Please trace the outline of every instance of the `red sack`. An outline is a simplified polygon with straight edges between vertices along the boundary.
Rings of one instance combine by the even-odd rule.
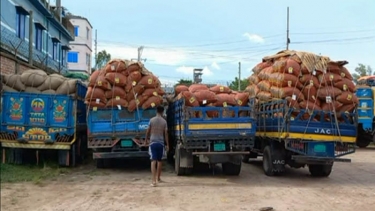
[[[206,105],[211,103],[215,103],[216,101],[216,97],[214,92],[207,90],[199,90],[201,91],[196,91],[194,94],[195,97],[198,101],[200,105]]]
[[[114,59],[110,61],[106,64],[105,69],[105,70],[107,73],[112,72],[121,72],[125,70],[126,70],[126,65],[125,61],[118,59]]]
[[[110,72],[106,74],[105,77],[109,83],[115,86],[119,86],[123,87],[125,86],[127,81],[127,77],[121,73],[115,72]]]
[[[109,107],[116,107],[120,106],[123,107],[128,107],[128,103],[125,99],[118,97],[116,97],[111,99],[107,102],[106,106]]]
[[[85,101],[85,104],[90,108],[104,108],[106,107],[106,103],[102,102],[98,102],[95,100],[87,100],[89,101]]]
[[[196,107],[200,106],[198,101],[194,95],[194,94],[188,91],[184,91],[180,93],[177,98],[179,99],[184,98],[185,100],[185,105],[187,106]]]
[[[339,74],[331,73],[325,73],[327,74],[322,74],[318,75],[319,83],[323,86],[327,86],[327,85],[329,86],[339,82],[343,79],[342,78]]]
[[[142,76],[140,72],[133,72],[131,73],[130,73],[127,79],[127,82],[125,90],[128,92],[130,91],[132,87],[137,85],[140,80],[141,80]]]
[[[235,96],[235,101],[236,101],[238,106],[246,106],[249,100],[249,93],[244,92],[242,93],[237,93]]]
[[[237,103],[234,96],[229,94],[220,94],[216,95],[216,97],[217,101],[214,104],[215,106],[220,107],[235,106]]]
[[[159,96],[153,96],[149,98],[143,103],[142,108],[143,109],[154,108],[162,104],[163,100],[163,98]]]
[[[318,78],[315,76],[311,74],[305,74],[301,76],[300,79],[299,79],[303,86],[308,86],[306,85],[312,84],[317,88],[319,88],[320,84]]]
[[[301,109],[316,110],[321,110],[323,109],[314,102],[304,100],[300,102],[299,105]]]
[[[160,87],[158,88],[149,88],[144,90],[142,94],[142,96],[150,97],[155,96],[163,96],[165,93]]]
[[[303,95],[299,89],[292,87],[282,87],[284,88],[272,86],[270,90],[272,97],[277,98],[282,98],[282,99],[289,96],[299,101],[305,100],[304,96]]]
[[[339,89],[335,87],[325,86],[327,87],[322,87],[318,89],[317,94],[318,98],[319,98],[324,102],[326,102],[326,97],[329,96],[330,96],[332,101],[334,101],[334,99],[341,94],[342,94],[342,91]]]
[[[279,73],[272,73],[269,77],[270,84],[273,86],[284,87],[294,87],[301,88],[302,86],[302,85],[298,79],[299,78],[291,74]]]
[[[212,88],[208,89],[216,94],[225,93],[229,93],[227,94],[231,93],[231,89],[229,87],[225,86],[215,85],[217,86],[210,87]]]
[[[266,62],[262,62],[256,65],[252,70],[255,74],[258,74],[259,73],[264,69],[268,67],[271,67],[272,65],[272,63],[268,61]]]
[[[91,75],[89,79],[89,86],[94,87],[98,79],[98,77],[105,74],[105,71],[101,70],[97,70],[95,71],[91,74]]]
[[[334,84],[334,86],[338,88],[343,91],[347,91],[354,92],[355,90],[355,85],[352,80],[346,78],[342,78],[342,81],[340,81]]]
[[[352,75],[351,74],[347,68],[342,66],[340,69],[340,75],[344,78],[346,78],[352,81],[353,79]]]
[[[206,86],[208,85],[200,84],[192,84],[191,86],[190,84],[189,90],[192,94],[193,93],[197,91],[205,90],[209,90],[210,89]]]
[[[177,95],[181,93],[183,91],[188,91],[189,89],[189,87],[185,85],[177,85],[175,88],[175,95]]]
[[[355,95],[351,92],[345,91],[347,92],[344,92],[340,95],[336,97],[336,100],[341,103],[344,104],[358,104],[359,102],[359,101],[356,95]]]
[[[125,88],[117,87],[113,87],[112,90],[109,90],[105,92],[105,96],[107,99],[116,98],[114,97],[119,97],[125,99],[126,99],[127,94],[126,93],[124,89]]]
[[[154,88],[160,86],[160,82],[159,82],[158,78],[152,75],[146,75],[148,76],[144,76],[139,80],[138,84],[141,85],[142,85],[146,88]]]
[[[94,101],[103,102],[105,104],[107,101],[105,96],[105,92],[104,90],[100,88],[96,88],[88,87],[86,94],[85,100],[86,99],[88,101]]]

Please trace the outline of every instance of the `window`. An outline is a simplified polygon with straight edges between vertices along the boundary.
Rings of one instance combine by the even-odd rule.
[[[78,36],[79,35],[78,31],[79,33],[79,26],[74,26],[74,30],[75,36]]]
[[[37,50],[42,50],[43,44],[43,29],[40,27],[36,25],[35,28],[35,46]]]
[[[52,56],[53,60],[58,60],[58,42],[53,42],[53,49]]]
[[[87,39],[89,39],[90,35],[89,37],[90,29],[88,28],[86,28],[87,35]]]
[[[16,32],[18,37],[22,39],[25,39],[25,29],[26,17],[25,13],[22,12],[18,10],[16,16]]]
[[[67,61],[70,63],[78,63],[78,52],[68,52],[68,56]]]
[[[86,54],[86,65],[90,65],[90,54]]]

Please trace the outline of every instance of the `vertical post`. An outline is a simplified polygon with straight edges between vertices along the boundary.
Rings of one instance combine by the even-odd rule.
[[[138,49],[138,56],[137,61],[140,62],[141,60],[141,55],[143,50],[143,46],[140,46]]]
[[[239,62],[239,70],[238,74],[239,72],[238,83],[238,91],[241,91],[241,62]]]
[[[33,66],[33,12],[31,9],[29,12],[29,65]]]
[[[287,7],[287,33],[286,46],[286,50],[290,49],[289,48],[290,39],[289,38],[289,7]]]
[[[97,66],[97,58],[98,60],[97,56],[98,58],[97,51],[97,28],[95,31],[95,67],[94,67],[96,70]]]

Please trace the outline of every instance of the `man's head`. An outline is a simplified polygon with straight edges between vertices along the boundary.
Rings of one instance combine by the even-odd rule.
[[[157,107],[157,113],[161,115],[162,115],[164,111],[164,107],[160,105],[158,106]]]

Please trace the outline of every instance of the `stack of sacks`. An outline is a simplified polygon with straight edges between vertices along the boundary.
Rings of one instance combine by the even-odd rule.
[[[138,108],[146,109],[155,107],[163,103],[163,96],[165,93],[161,86],[159,79],[150,72],[139,62],[132,62],[118,59],[114,59],[107,63],[104,69],[95,71],[90,78],[89,87],[86,96],[86,103],[89,107],[106,108],[110,108],[117,107],[118,109],[127,108],[129,112],[132,112]]]
[[[329,58],[316,55],[310,53],[291,51],[283,51],[273,56],[265,57],[262,63],[260,63],[253,68],[253,73],[249,78],[250,85],[245,89],[251,97],[255,97],[260,101],[268,101],[274,99],[286,99],[289,106],[295,109],[321,110],[325,111],[344,112],[352,112],[358,103],[358,98],[354,95],[355,87],[351,73],[343,66],[348,63],[346,61],[332,62]]]
[[[189,86],[181,85],[176,85],[175,90],[176,99],[185,98],[185,106],[196,107],[202,106],[213,107],[222,107],[243,106],[247,106],[249,99],[249,94],[245,92],[238,92],[232,91],[229,87],[217,85],[215,86],[209,87],[203,84],[193,84]],[[218,113],[214,111],[210,111],[206,113],[208,117],[217,117]],[[223,114],[223,116],[234,116],[233,112],[227,114]]]
[[[16,74],[5,75],[1,76],[2,82],[1,80],[2,86],[2,91],[13,92],[41,93],[46,94],[64,94],[68,95],[75,94],[76,90],[76,84],[78,80],[76,79],[69,79],[62,76],[63,75],[55,74],[47,75],[43,70],[33,69],[29,69],[20,75]]]

